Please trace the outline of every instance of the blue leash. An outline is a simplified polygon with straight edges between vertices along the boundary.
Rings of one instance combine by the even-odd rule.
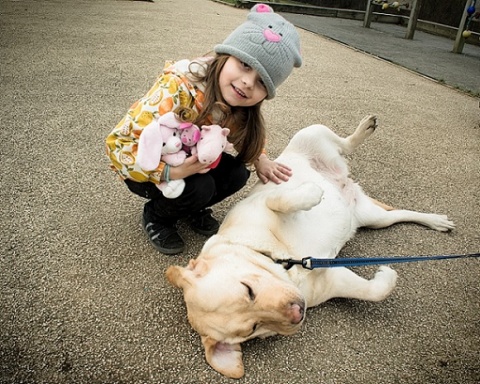
[[[413,262],[437,260],[467,258],[476,258],[480,257],[480,253],[471,253],[473,254],[453,255],[423,256],[409,257],[384,257],[362,258],[345,258],[325,259],[309,257],[306,257],[301,260],[285,259],[276,260],[275,262],[283,265],[287,270],[296,265],[301,265],[303,268],[311,270],[317,268],[349,267],[357,267],[373,265],[382,265],[389,264]]]

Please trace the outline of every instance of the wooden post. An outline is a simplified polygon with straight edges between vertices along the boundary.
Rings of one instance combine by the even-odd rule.
[[[456,37],[453,49],[453,53],[462,53],[465,41],[465,38],[463,37],[463,33],[465,26],[467,18],[467,11],[470,5],[471,1],[472,0],[466,0],[465,8],[462,16],[460,24],[458,28]]]
[[[372,2],[371,0],[367,0],[367,5],[364,18],[363,27],[368,28],[370,28],[370,26],[373,14],[373,9]]]
[[[423,0],[414,0],[413,3],[409,18],[409,20],[405,37],[407,39],[413,39],[417,23],[418,17],[422,3]]]

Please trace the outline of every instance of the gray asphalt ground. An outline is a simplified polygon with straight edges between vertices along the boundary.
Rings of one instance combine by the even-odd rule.
[[[189,326],[181,293],[168,284],[163,273],[170,264],[185,264],[199,252],[205,239],[182,226],[189,248],[185,254],[171,258],[158,253],[149,244],[141,228],[142,200],[130,194],[108,167],[103,140],[135,100],[148,90],[166,60],[196,57],[210,50],[246,18],[247,11],[204,0],[164,0],[153,3],[133,1],[68,1],[0,0],[1,161],[0,282],[0,383],[231,383],[206,365],[200,340]],[[399,207],[446,214],[458,225],[452,233],[440,233],[407,223],[379,231],[363,230],[341,251],[342,256],[383,256],[472,253],[479,251],[480,176],[480,100],[451,87],[301,28],[304,66],[296,71],[278,91],[278,96],[265,104],[271,157],[275,157],[299,128],[322,122],[344,136],[350,133],[365,114],[374,113],[379,116],[379,130],[350,159],[352,175],[371,196]],[[472,259],[397,265],[398,285],[392,296],[380,304],[336,299],[308,311],[306,323],[298,335],[250,341],[243,346],[246,375],[239,383],[333,383],[472,384],[480,382],[480,260]],[[426,57],[431,50],[404,45],[396,35],[374,29],[355,29],[356,37],[368,42],[375,33],[407,58],[420,48]],[[256,176],[252,176],[249,187],[215,207],[215,216],[221,220],[230,207],[247,193]],[[343,26],[343,20],[315,19],[317,25]],[[448,73],[466,73],[469,67],[445,64]],[[358,273],[368,277],[375,273],[373,268],[358,269]],[[478,89],[478,73],[466,77]]]

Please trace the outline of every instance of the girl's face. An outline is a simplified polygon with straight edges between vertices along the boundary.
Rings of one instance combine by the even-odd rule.
[[[231,55],[225,63],[220,73],[219,80],[220,91],[226,103],[233,107],[249,107],[257,104],[266,98],[267,91],[265,86],[257,71],[235,57]]]

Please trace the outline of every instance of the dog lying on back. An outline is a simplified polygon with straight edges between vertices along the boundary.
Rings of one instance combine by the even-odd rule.
[[[455,226],[446,216],[405,210],[397,210],[371,199],[350,179],[347,163],[342,155],[350,153],[372,134],[377,126],[375,116],[367,116],[360,123],[354,134],[342,139],[324,125],[313,125],[298,132],[277,160],[291,167],[294,173],[289,181],[281,184],[257,183],[247,197],[236,205],[227,215],[218,232],[207,241],[198,257],[190,261],[187,267],[170,266],[165,274],[173,285],[182,289],[191,326],[200,334],[208,363],[217,371],[229,377],[240,378],[244,373],[241,342],[257,337],[262,338],[276,334],[291,335],[299,330],[305,318],[305,310],[335,297],[350,298],[372,301],[382,301],[391,293],[395,286],[397,275],[395,271],[385,266],[379,268],[373,279],[366,280],[345,267],[309,270],[296,266],[288,270],[273,260],[293,258],[300,260],[304,257],[334,258],[359,227],[383,228],[399,222],[413,222],[440,231],[449,231]]]

